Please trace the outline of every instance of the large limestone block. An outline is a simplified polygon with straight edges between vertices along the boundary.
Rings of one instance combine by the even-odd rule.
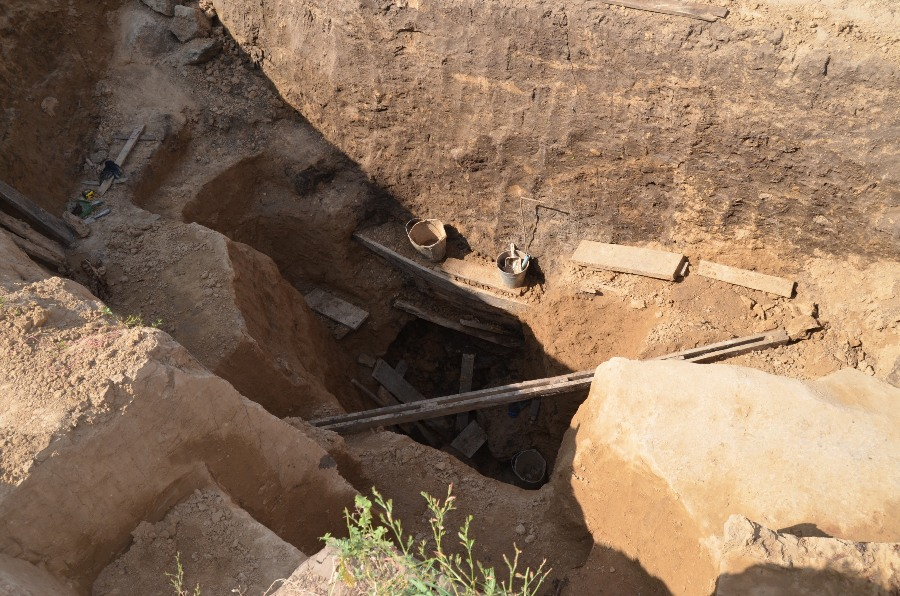
[[[199,37],[204,37],[208,35],[210,30],[210,23],[203,11],[193,8],[180,5],[174,6],[174,16],[169,27],[171,32],[183,43]]]
[[[639,363],[617,358],[598,367],[591,393],[576,415],[561,450],[554,479],[556,487],[573,495],[573,513],[584,516],[596,542],[604,542],[637,559],[678,593],[709,593],[720,540],[716,535],[731,514],[745,515],[775,529],[802,526],[854,541],[895,541],[900,535],[900,390],[855,371],[843,371],[815,382],[802,382],[740,367],[656,361]]]
[[[842,596],[848,594],[900,594],[900,543],[861,543],[825,537],[801,537],[772,531],[741,516],[734,515],[726,522],[722,557],[719,568],[720,572],[716,587],[716,596],[766,596],[774,594],[790,594],[794,596]]]

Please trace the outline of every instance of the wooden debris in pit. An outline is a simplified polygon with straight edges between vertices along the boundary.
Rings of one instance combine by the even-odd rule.
[[[461,367],[459,386],[459,393],[466,393],[471,391],[472,387],[474,372],[474,368],[475,354],[462,354]],[[456,427],[457,431],[463,431],[468,424],[469,416],[469,412],[462,412],[457,414],[456,423]]]
[[[485,290],[456,281],[444,272],[426,267],[414,261],[379,243],[360,232],[355,232],[352,237],[376,254],[388,261],[391,265],[423,281],[438,290],[443,294],[467,300],[474,307],[485,305],[514,314],[522,313],[528,306],[527,302],[508,297],[500,296]]]
[[[419,318],[447,328],[506,347],[515,348],[522,347],[523,343],[520,339],[511,336],[507,334],[500,334],[493,332],[466,326],[457,321],[445,317],[435,312],[429,311],[403,300],[398,299],[394,303],[395,308],[402,310]]]
[[[18,214],[40,233],[60,243],[64,246],[69,246],[74,240],[74,236],[71,230],[58,218],[50,214],[12,187],[0,180],[0,203],[9,206],[14,212]]]
[[[517,336],[521,334],[521,328],[519,334],[516,333],[504,326],[499,324],[480,321],[477,317],[471,316],[467,316],[459,319],[459,323],[464,326],[501,335]]]
[[[438,266],[442,271],[464,281],[482,285],[498,291],[520,295],[525,291],[525,288],[511,288],[501,285],[498,279],[498,269],[485,266],[478,263],[448,257]]]
[[[403,403],[408,403],[425,400],[424,396],[383,360],[379,359],[371,376],[377,381],[398,400]]]
[[[24,222],[19,220],[0,211],[0,226],[11,232],[10,236],[14,243],[30,257],[37,259],[58,268],[64,267],[66,265],[64,247],[40,234]]]
[[[365,366],[372,369],[375,365],[377,360],[374,356],[366,353],[360,353],[358,356],[357,361],[359,364]]]
[[[687,17],[712,22],[725,17],[728,13],[728,9],[724,7],[670,0],[603,0],[609,4],[640,10]]]
[[[355,387],[377,405],[382,407],[390,405],[390,403],[374,393],[363,385],[355,378],[351,380],[351,384]]]
[[[305,296],[306,301],[311,309],[351,329],[356,330],[361,326],[368,317],[369,313],[321,289],[316,289]]]
[[[139,138],[144,128],[144,124],[141,124],[135,128],[131,135],[115,160],[115,164],[121,167]],[[115,178],[111,177],[103,181],[100,186],[98,192],[98,196],[103,196],[112,184]]]
[[[473,420],[465,428],[451,443],[451,446],[470,459],[487,440],[487,436],[485,431],[477,422]]]
[[[576,264],[592,268],[646,276],[670,281],[674,281],[681,268],[685,258],[682,254],[646,248],[603,243],[586,240],[582,240],[571,259]]]
[[[548,378],[540,379],[452,395],[423,400],[418,402],[336,416],[313,421],[312,425],[330,430],[352,432],[405,422],[418,421],[537,398],[549,397],[587,390],[593,381],[594,369]],[[788,343],[787,333],[780,329],[771,332],[729,340],[661,356],[655,360],[676,359],[697,363],[707,362]]]
[[[787,279],[701,260],[695,271],[698,275],[736,285],[770,293],[788,298],[793,296],[795,282]]]

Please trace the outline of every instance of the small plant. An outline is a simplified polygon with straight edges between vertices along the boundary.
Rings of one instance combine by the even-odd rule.
[[[522,571],[518,569],[520,550],[514,545],[514,558],[503,557],[509,576],[499,581],[494,568],[484,566],[473,557],[474,539],[470,538],[469,531],[473,517],[469,515],[457,533],[460,552],[450,554],[444,540],[447,535],[445,516],[456,507],[451,485],[444,501],[422,492],[431,514],[430,522],[433,544],[429,549],[429,541],[423,540],[416,543],[412,537],[405,536],[400,521],[393,516],[392,500],[386,500],[373,488],[374,503],[380,510],[378,514],[379,526],[374,521],[372,500],[362,495],[356,497],[354,514],[345,511],[349,536],[340,540],[327,534],[323,539],[340,553],[339,570],[342,580],[371,594],[412,595],[437,594],[443,596],[534,596],[549,573],[544,561],[534,572],[529,567]]]
[[[192,592],[190,592],[184,587],[184,573],[182,565],[180,561],[180,552],[177,552],[175,557],[176,565],[176,569],[175,573],[165,572],[165,576],[169,578],[169,582],[175,591],[176,596],[201,596],[201,591],[198,583]]]
[[[143,320],[140,315],[129,315],[120,321],[125,325],[126,328],[132,329],[130,328],[140,327],[144,326]]]
[[[163,323],[163,319],[162,318],[158,318],[149,326],[156,329],[160,328]]]

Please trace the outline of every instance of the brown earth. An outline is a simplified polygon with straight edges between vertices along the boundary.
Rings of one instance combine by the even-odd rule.
[[[557,449],[585,395],[545,400],[534,426],[498,407],[476,415],[491,437],[478,462],[465,461],[387,431],[340,438],[310,428],[304,420],[372,406],[347,383],[355,377],[375,391],[370,368],[354,363],[361,352],[410,364],[409,380],[430,397],[458,378],[460,346],[479,351],[475,388],[591,368],[615,356],[643,358],[788,325],[814,315],[822,328],[798,343],[735,358],[731,362],[798,379],[814,379],[845,367],[900,384],[896,168],[898,23],[883,1],[861,9],[822,4],[726,2],[731,14],[714,24],[584,2],[549,9],[535,4],[454,2],[439,9],[423,2],[265,4],[217,0],[211,37],[222,50],[203,65],[184,64],[186,49],[168,31],[168,19],[139,2],[94,4],[42,1],[30,8],[0,7],[1,52],[0,81],[14,91],[0,99],[0,176],[55,213],[97,173],[91,164],[116,155],[128,132],[140,121],[154,140],[139,141],[105,200],[113,211],[67,252],[75,278],[92,288],[80,265],[87,258],[102,271],[112,313],[159,324],[159,330],[127,329],[81,286],[34,269],[0,233],[0,266],[5,275],[2,340],[11,354],[5,396],[0,552],[38,563],[80,590],[106,593],[158,590],[177,550],[207,553],[184,563],[210,587],[259,586],[291,566],[252,569],[268,547],[246,545],[242,537],[274,531],[271,544],[312,554],[322,533],[341,529],[338,501],[322,515],[321,500],[281,502],[280,491],[307,490],[284,476],[285,457],[333,479],[330,460],[303,435],[313,435],[356,491],[382,487],[418,535],[426,529],[420,490],[442,495],[451,482],[463,508],[484,523],[476,531],[483,560],[496,565],[515,540],[531,565],[547,557],[555,569],[550,593],[693,593],[706,591],[716,567],[675,510],[659,509],[655,518],[613,517],[601,508],[564,509],[574,499],[627,499],[652,510],[664,488],[611,462],[596,462],[609,482],[573,496],[551,486],[529,492],[495,479],[510,478],[508,458],[522,447],[539,447],[555,472]],[[391,308],[394,297],[419,297],[419,289],[350,239],[364,227],[410,257],[401,225],[412,216],[438,216],[452,226],[450,256],[487,263],[511,239],[538,257],[524,301],[525,350],[503,357]],[[691,275],[677,283],[581,269],[566,260],[580,238],[648,245],[797,279],[797,297],[785,299]],[[161,423],[177,427],[183,443],[157,464],[135,498],[110,471],[145,445],[129,441]],[[134,406],[136,395],[156,390],[129,373],[159,359],[187,376],[183,413]],[[336,325],[311,312],[301,296],[314,288],[326,289],[371,313],[363,328],[335,342]],[[243,520],[232,541],[214,549],[225,528],[198,513],[195,491],[223,491],[221,510]],[[239,393],[300,429],[291,429],[257,407],[249,409],[259,428],[217,430]],[[646,542],[631,530],[639,525],[672,555],[666,562],[640,562]],[[84,476],[75,488],[39,469],[56,458]],[[629,539],[616,547],[592,540],[587,528],[600,525]],[[179,508],[193,510],[184,532],[168,531]],[[53,545],[34,534],[52,523],[65,527]],[[117,486],[116,495],[95,503],[91,484]],[[65,504],[46,489],[63,486],[83,501]],[[93,523],[104,506],[116,512],[100,530]],[[578,292],[584,284],[604,284],[602,295]],[[94,537],[88,549],[74,535],[82,530]],[[428,344],[403,343],[406,337],[427,337]],[[21,525],[53,512],[26,532]],[[124,403],[135,419],[119,421]]]

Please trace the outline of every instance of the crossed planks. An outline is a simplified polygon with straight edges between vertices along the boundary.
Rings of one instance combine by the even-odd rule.
[[[384,426],[439,417],[542,397],[565,394],[587,389],[593,381],[594,370],[587,370],[549,378],[535,380],[430,399],[421,399],[404,404],[321,419],[311,423],[315,426],[334,431],[354,432]],[[724,341],[659,357],[655,360],[675,359],[697,363],[706,362],[787,343],[789,338],[784,330],[777,331]]]

